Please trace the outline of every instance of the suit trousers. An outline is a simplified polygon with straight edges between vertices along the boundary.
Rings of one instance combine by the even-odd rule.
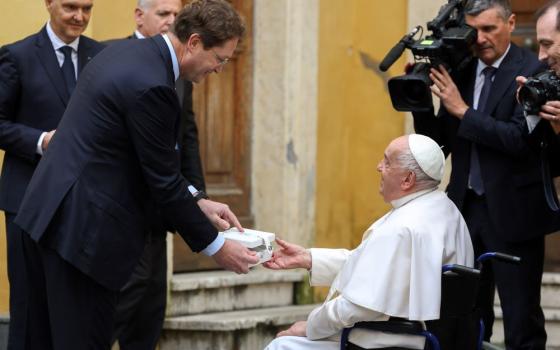
[[[16,215],[15,213],[11,213],[5,212],[5,219],[7,239],[7,265],[10,295],[9,304],[10,317],[8,343],[7,350],[21,350],[25,349],[25,327],[26,323],[28,294],[25,267],[25,262],[23,248],[23,231],[13,221]]]
[[[463,214],[470,232],[476,257],[486,252],[494,251],[521,257],[521,263],[517,265],[496,261],[486,262],[483,268],[478,302],[480,307],[485,325],[485,340],[488,341],[491,337],[494,318],[493,305],[495,290],[497,288],[503,315],[506,349],[511,350],[545,350],[547,334],[544,327],[544,316],[540,304],[540,292],[543,269],[544,255],[544,237],[521,242],[509,242],[499,238],[491,222],[485,197],[476,195],[473,191],[469,190],[464,203]]]
[[[111,334],[113,327],[118,291],[109,290],[96,282],[61,258],[56,251],[42,246],[31,239],[28,234],[23,233],[23,245],[26,264],[26,275],[29,288],[29,310],[26,327],[26,341],[28,350],[99,350],[110,349]]]
[[[167,291],[167,274],[166,233],[147,237],[143,254],[130,279],[121,290],[118,302],[113,341],[118,340],[120,350],[151,350],[155,349],[164,321]]]

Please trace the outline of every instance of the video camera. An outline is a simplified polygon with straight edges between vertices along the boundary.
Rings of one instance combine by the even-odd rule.
[[[528,78],[523,87],[519,91],[518,98],[526,113],[530,115],[538,115],[542,105],[551,100],[560,100],[560,79],[553,70],[549,70]]]
[[[428,30],[432,31],[432,34],[418,40],[413,39],[418,32],[422,33],[422,27],[418,26],[411,32],[403,37],[390,51],[385,57],[379,66],[380,70],[385,71],[401,56],[405,48],[410,49],[414,55],[415,63],[411,72],[401,76],[391,78],[388,83],[389,91],[393,107],[399,111],[423,112],[430,111],[433,105],[430,87],[433,83],[429,77],[430,68],[442,65],[449,70],[453,69],[459,70],[465,67],[473,57],[471,48],[477,38],[477,31],[466,24],[463,10],[466,0],[448,0],[448,3],[441,7],[437,16],[431,21],[427,23]]]

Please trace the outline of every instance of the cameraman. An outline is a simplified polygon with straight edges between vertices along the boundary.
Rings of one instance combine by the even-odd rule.
[[[539,59],[548,64],[549,68],[555,71],[557,75],[560,75],[560,0],[554,0],[547,3],[536,12],[535,17],[537,21],[536,28],[537,38],[539,45]],[[551,129],[556,135],[560,134],[560,101],[548,101],[542,107],[540,112],[537,118],[530,116],[527,119],[529,129],[532,133],[534,127],[539,123],[540,117],[547,120],[550,123],[540,123],[539,129]],[[519,85],[523,85],[527,79],[523,75],[517,78]],[[548,132],[544,130],[539,130],[539,133]]]
[[[503,312],[506,349],[545,349],[546,337],[543,312],[540,306],[540,290],[544,256],[544,235],[548,232],[545,223],[553,219],[552,211],[547,208],[539,172],[537,155],[531,152],[524,138],[525,122],[523,112],[516,100],[516,76],[533,74],[543,68],[534,54],[511,43],[511,33],[515,27],[515,18],[508,0],[468,0],[465,6],[466,23],[478,30],[478,37],[474,49],[476,58],[462,71],[453,71],[452,76],[441,66],[431,70],[432,92],[440,98],[441,106],[435,118],[434,112],[413,113],[415,130],[432,138],[442,145],[445,155],[453,154],[451,178],[447,189],[448,195],[461,211],[469,228],[476,256],[489,251],[498,251],[522,257],[522,263],[518,266],[497,262],[485,266],[480,291],[480,304],[486,327],[484,338],[489,341],[492,332],[494,291],[497,286]]]

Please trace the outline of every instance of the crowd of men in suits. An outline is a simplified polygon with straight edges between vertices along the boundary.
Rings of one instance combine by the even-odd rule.
[[[192,82],[199,82],[212,73],[219,73],[231,57],[245,29],[242,20],[230,4],[222,0],[197,0],[182,9],[181,0],[139,0],[135,10],[136,30],[130,39],[150,38],[143,40],[121,40],[99,43],[82,35],[91,17],[94,0],[45,0],[50,19],[39,32],[0,49],[0,147],[6,152],[0,186],[2,195],[0,207],[6,214],[10,292],[10,312],[9,349],[75,349],[80,343],[83,348],[106,349],[118,338],[121,349],[154,349],[162,327],[166,294],[166,255],[165,236],[167,231],[178,231],[193,250],[213,257],[220,266],[239,273],[248,273],[248,264],[258,261],[254,254],[238,244],[224,240],[216,231],[241,225],[226,204],[210,201],[206,195],[198,146],[197,130],[192,109]]]
[[[9,349],[74,349],[77,343],[87,348],[106,349],[117,339],[123,349],[153,349],[160,333],[165,309],[166,231],[177,231],[193,250],[213,257],[220,266],[239,273],[248,273],[248,265],[258,260],[251,251],[216,234],[219,230],[241,225],[227,206],[207,199],[192,106],[192,83],[202,81],[208,74],[220,72],[232,55],[244,31],[243,20],[226,0],[197,0],[182,8],[181,0],[139,0],[135,13],[137,28],[131,37],[102,44],[82,35],[90,18],[94,0],[45,0],[50,19],[38,33],[0,48],[0,148],[6,151],[0,181],[0,209],[5,210],[10,288],[10,314]],[[542,161],[557,167],[560,151],[560,101],[549,101],[543,106],[535,127],[528,128],[528,118],[516,98],[519,84],[545,68],[546,64],[560,74],[560,0],[551,1],[536,14],[539,56],[510,42],[516,21],[509,0],[467,0],[465,8],[466,22],[478,31],[474,60],[466,69],[450,74],[442,67],[431,68],[432,92],[440,98],[441,106],[437,112],[413,114],[416,132],[433,138],[452,159],[452,171],[447,193],[466,219],[476,255],[486,251],[499,251],[522,257],[521,266],[493,263],[483,276],[482,293],[487,341],[492,335],[494,291],[497,287],[503,312],[507,349],[545,349],[546,335],[540,297],[545,235],[558,229],[558,215],[546,203],[541,171]]]

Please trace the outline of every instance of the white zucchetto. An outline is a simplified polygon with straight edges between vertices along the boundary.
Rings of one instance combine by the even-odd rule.
[[[412,154],[422,170],[432,179],[440,181],[443,177],[445,162],[445,157],[438,144],[433,140],[427,136],[416,134],[412,134],[408,136],[409,147]]]

